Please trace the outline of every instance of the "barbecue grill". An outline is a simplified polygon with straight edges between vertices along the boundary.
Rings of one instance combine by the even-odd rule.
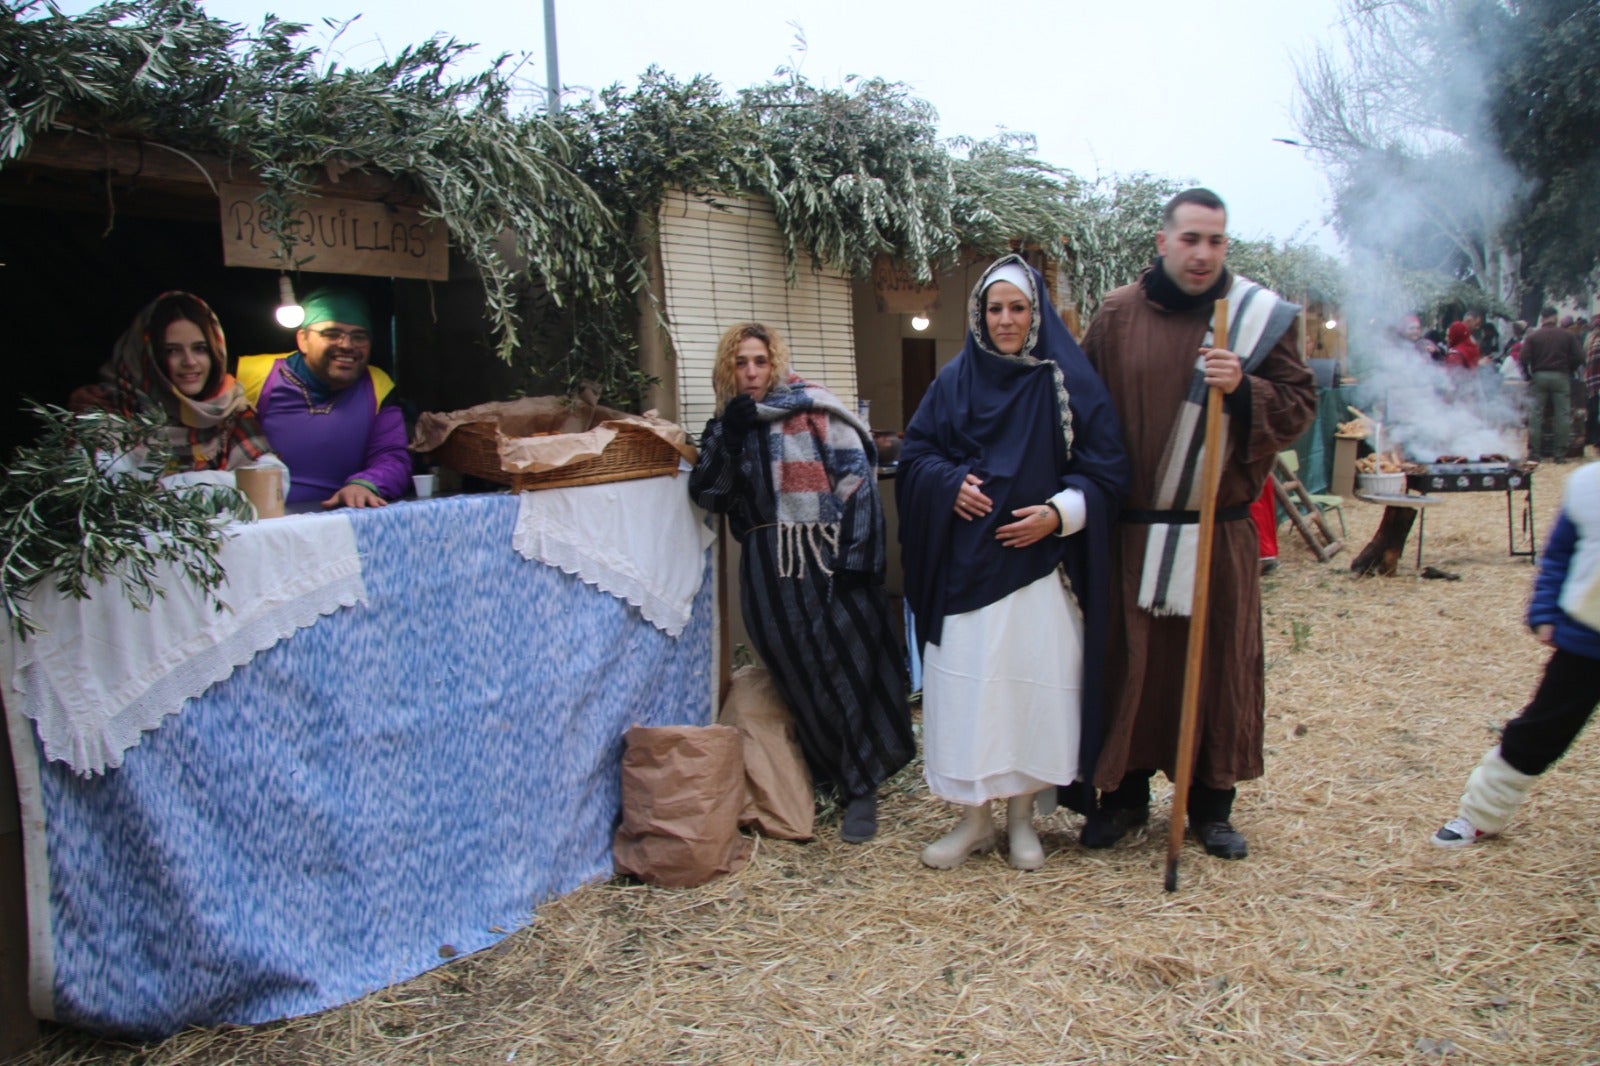
[[[1533,468],[1529,465],[1506,462],[1473,462],[1469,463],[1442,463],[1412,464],[1407,470],[1407,484],[1410,489],[1426,493],[1448,493],[1461,492],[1531,490]]]
[[[1494,461],[1411,463],[1406,464],[1407,489],[1426,494],[1473,492],[1506,492],[1507,510],[1508,555],[1534,559],[1537,550],[1533,506],[1533,475],[1537,464],[1495,460]],[[1520,525],[1525,547],[1519,548],[1514,496],[1519,491],[1525,493]],[[1419,528],[1419,556],[1423,532]],[[1426,511],[1422,511],[1421,522],[1425,524]]]

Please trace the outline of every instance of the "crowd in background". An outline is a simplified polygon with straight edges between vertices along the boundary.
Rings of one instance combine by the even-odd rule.
[[[1580,445],[1595,448],[1600,455],[1600,330],[1583,314],[1560,314],[1553,306],[1545,306],[1536,326],[1522,319],[1509,322],[1509,335],[1502,348],[1500,330],[1478,310],[1470,309],[1444,329],[1424,330],[1418,315],[1407,315],[1396,332],[1401,342],[1414,347],[1425,359],[1448,370],[1458,387],[1488,398],[1505,395],[1507,384],[1523,392],[1529,435],[1529,458],[1565,461],[1571,446],[1566,425],[1581,380],[1585,407],[1584,428]],[[1551,433],[1543,433],[1545,418],[1551,421]]]

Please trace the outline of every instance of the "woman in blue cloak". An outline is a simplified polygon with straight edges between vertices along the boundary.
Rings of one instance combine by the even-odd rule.
[[[1127,488],[1128,468],[1119,424],[1108,393],[1052,306],[1041,276],[1013,253],[987,268],[971,295],[967,341],[958,356],[940,372],[907,428],[896,480],[906,589],[925,654],[923,695],[925,774],[931,792],[965,809],[959,826],[921,852],[925,865],[949,869],[996,844],[988,802],[1007,798],[1008,862],[1019,869],[1036,869],[1045,859],[1032,822],[1035,794],[1059,787],[1067,804],[1086,811],[1101,734],[1103,644],[1107,618],[1110,528]]]

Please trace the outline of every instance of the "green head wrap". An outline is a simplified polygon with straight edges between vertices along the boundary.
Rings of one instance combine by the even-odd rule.
[[[365,299],[358,293],[348,289],[326,287],[315,290],[300,301],[305,313],[303,327],[309,329],[328,322],[337,322],[371,331],[373,329],[371,312]]]

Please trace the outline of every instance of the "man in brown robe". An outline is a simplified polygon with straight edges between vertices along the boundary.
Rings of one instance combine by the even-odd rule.
[[[1188,528],[1192,537],[1198,505],[1174,507],[1162,498],[1163,459],[1181,416],[1204,394],[1196,364],[1204,356],[1204,385],[1221,387],[1226,415],[1197,726],[1197,755],[1187,812],[1191,829],[1212,856],[1243,859],[1248,844],[1230,822],[1236,783],[1263,774],[1264,666],[1256,534],[1248,515],[1249,504],[1260,493],[1278,452],[1291,444],[1315,418],[1314,376],[1296,348],[1291,323],[1297,309],[1253,285],[1254,295],[1275,311],[1248,352],[1206,347],[1215,300],[1239,284],[1226,269],[1226,207],[1209,189],[1189,189],[1167,204],[1157,242],[1158,259],[1136,282],[1107,294],[1082,344],[1119,412],[1133,472],[1132,488],[1112,542],[1111,619],[1107,663],[1107,733],[1095,774],[1102,801],[1083,828],[1084,845],[1105,848],[1148,819],[1150,779],[1157,769],[1174,778],[1189,625],[1187,606],[1141,605],[1141,584],[1155,581],[1157,566],[1146,567],[1147,539]],[[1192,591],[1192,576],[1176,598],[1184,601]]]

